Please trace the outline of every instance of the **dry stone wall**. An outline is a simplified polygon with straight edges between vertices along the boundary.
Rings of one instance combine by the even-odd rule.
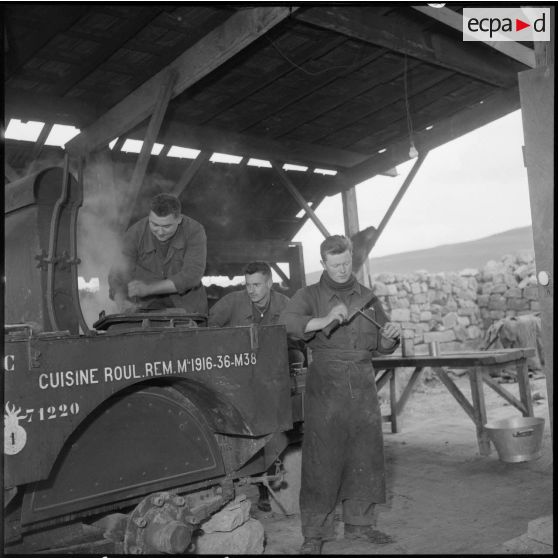
[[[401,326],[404,337],[413,337],[416,354],[427,354],[429,341],[438,341],[441,352],[477,349],[481,346],[486,331],[493,322],[503,318],[537,312],[539,307],[534,257],[533,252],[521,252],[515,255],[506,255],[498,261],[491,260],[481,269],[464,269],[458,272],[429,273],[425,271],[418,271],[408,274],[381,273],[372,276],[373,289],[393,321]]]

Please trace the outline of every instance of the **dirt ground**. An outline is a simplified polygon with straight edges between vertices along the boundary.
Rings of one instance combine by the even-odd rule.
[[[384,424],[384,435],[388,489],[387,502],[380,506],[378,528],[395,537],[396,543],[380,546],[343,540],[342,523],[338,522],[337,539],[324,543],[323,554],[502,554],[508,552],[502,544],[527,532],[528,521],[552,514],[552,492],[553,464],[545,378],[531,380],[536,416],[545,419],[542,457],[531,461],[513,464],[501,462],[494,447],[490,456],[482,457],[479,453],[474,424],[437,378],[417,385],[406,407],[401,421],[402,432],[392,435],[389,423]],[[275,512],[261,513],[253,504],[252,515],[264,524],[266,536],[265,554],[297,554],[302,542],[299,514],[286,515]],[[519,416],[520,412],[485,385],[485,393],[488,421]],[[471,400],[467,376],[453,378],[464,394]],[[518,398],[518,383],[502,385]],[[380,392],[383,401],[387,398],[387,387]],[[257,491],[248,494],[255,503]],[[284,493],[285,501],[293,496]]]

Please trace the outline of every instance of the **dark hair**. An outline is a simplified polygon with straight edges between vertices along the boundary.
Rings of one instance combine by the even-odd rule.
[[[172,194],[161,193],[156,195],[151,199],[150,206],[151,210],[157,215],[161,217],[172,215],[176,217],[180,216],[182,208],[180,200]]]
[[[326,256],[329,254],[340,254],[346,252],[347,250],[352,253],[353,248],[351,240],[344,236],[340,235],[333,235],[328,237],[321,243],[320,248],[320,253],[322,261],[326,262]]]
[[[255,273],[261,273],[266,276],[271,278],[272,274],[271,268],[268,263],[263,261],[254,261],[247,264],[244,269],[244,275],[251,275]]]

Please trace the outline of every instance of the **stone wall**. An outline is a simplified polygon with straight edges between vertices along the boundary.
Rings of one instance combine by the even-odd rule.
[[[372,275],[373,289],[393,321],[402,326],[403,336],[414,338],[416,354],[427,353],[429,341],[438,341],[441,352],[477,349],[481,346],[486,329],[495,321],[507,317],[536,312],[539,308],[534,256],[533,252],[522,252],[515,255],[506,255],[499,261],[490,260],[482,269],[466,269],[456,272],[429,273],[425,270],[403,275],[385,273]]]

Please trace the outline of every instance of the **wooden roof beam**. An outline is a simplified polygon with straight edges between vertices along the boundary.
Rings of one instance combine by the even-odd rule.
[[[163,130],[156,140],[160,143],[169,144],[203,150],[208,150],[231,154],[264,159],[268,160],[272,157],[285,162],[309,165],[323,166],[329,169],[336,167],[351,167],[367,160],[367,155],[357,152],[291,140],[273,140],[254,135],[234,133],[214,128],[202,126],[191,126],[186,123],[179,123],[175,121],[163,125]],[[142,136],[144,128],[135,129],[132,135]]]
[[[455,41],[443,35],[427,32],[420,26],[409,22],[398,24],[388,17],[380,17],[358,6],[345,7],[319,7],[299,11],[294,17],[298,20],[385,48],[474,78],[499,87],[510,87],[517,82],[518,63],[475,47],[474,43],[466,49]]]
[[[415,145],[419,153],[430,150],[476,129],[510,113],[520,108],[520,101],[518,87],[516,86],[511,88],[497,92],[480,103],[460,111],[448,118],[434,124],[432,129],[415,132],[413,136]],[[344,174],[347,180],[353,183],[359,183],[409,160],[409,139],[407,135],[405,138],[390,145],[385,152],[376,154],[363,163],[351,169],[347,170]]]
[[[517,42],[495,41],[482,41],[487,45],[513,59],[533,68],[536,64],[534,50],[527,47]],[[416,10],[434,19],[462,32],[463,32],[463,14],[457,12],[449,8],[435,8],[428,6],[411,6]]]
[[[101,116],[104,110],[98,106],[94,106],[77,99],[63,98],[41,93],[32,93],[8,87],[4,90],[5,100],[4,115],[6,120],[16,118],[26,121],[32,120],[50,123],[55,123],[80,127],[86,126]]]
[[[176,96],[217,68],[291,14],[297,8],[283,7],[257,7],[238,11],[221,25],[209,33],[154,76],[145,82],[80,134],[66,144],[66,150],[73,155],[82,155],[96,149],[142,122],[153,112],[157,94],[168,69],[177,72],[177,79],[170,98]]]

